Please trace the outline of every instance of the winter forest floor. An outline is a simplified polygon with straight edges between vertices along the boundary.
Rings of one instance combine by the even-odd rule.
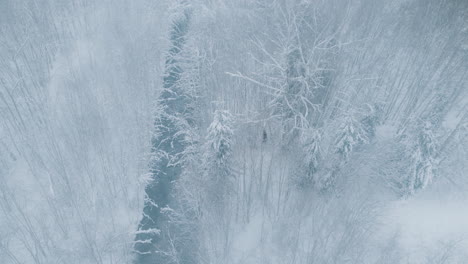
[[[383,264],[468,264],[468,0],[231,0],[0,0],[0,264]]]

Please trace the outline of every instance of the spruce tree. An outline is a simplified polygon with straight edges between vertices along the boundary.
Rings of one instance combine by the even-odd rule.
[[[437,150],[435,137],[431,129],[431,125],[429,122],[425,122],[417,137],[415,144],[412,148],[410,155],[411,160],[412,164],[408,181],[408,194],[414,194],[418,190],[426,188],[432,181],[434,177],[434,172],[436,161],[436,150]]]
[[[206,143],[205,141],[203,162],[204,172],[203,185],[204,189],[203,194],[203,217],[202,224],[207,226],[202,230],[206,230],[210,234],[206,234],[207,245],[211,245],[207,254],[212,256],[210,258],[215,259],[219,262],[224,263],[227,259],[227,255],[229,251],[230,233],[233,209],[231,205],[233,200],[234,181],[235,182],[232,163],[233,131],[233,122],[231,114],[227,111],[223,110],[215,110],[213,120],[207,130]]]
[[[145,198],[142,218],[140,222],[136,236],[134,249],[136,253],[135,264],[196,263],[195,253],[196,248],[189,230],[172,219],[177,215],[178,202],[175,185],[182,172],[183,166],[183,157],[186,150],[191,144],[189,137],[194,124],[193,119],[193,97],[187,85],[182,81],[184,72],[182,55],[189,26],[191,13],[189,9],[183,6],[183,10],[180,15],[175,16],[170,33],[170,48],[166,62],[166,68],[163,83],[163,90],[158,99],[158,107],[155,118],[151,152],[151,178],[145,189]]]
[[[335,141],[335,152],[342,156],[344,160],[348,159],[350,154],[354,149],[354,148],[360,144],[368,142],[368,137],[366,131],[363,129],[362,124],[355,119],[352,114],[347,114],[344,119],[338,131],[338,135]]]
[[[302,185],[307,184],[313,183],[314,185],[318,183],[319,179],[316,179],[316,173],[319,169],[320,163],[322,159],[322,150],[320,145],[322,140],[322,136],[320,131],[316,129],[312,129],[314,130],[309,130],[302,134],[302,141],[304,156],[305,174],[305,178],[301,182]]]
[[[232,154],[233,131],[232,126],[232,116],[228,111],[220,110],[216,110],[214,114],[213,120],[208,129],[207,132],[205,151],[205,164],[207,175],[206,180],[210,189],[208,192],[211,197],[211,201],[219,206],[223,204],[226,196],[230,190],[233,175],[231,158]]]

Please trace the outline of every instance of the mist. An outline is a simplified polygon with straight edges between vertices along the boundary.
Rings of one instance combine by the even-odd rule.
[[[5,264],[121,264],[386,264],[432,264],[467,263],[468,247],[468,0],[99,0],[0,0],[0,263]]]

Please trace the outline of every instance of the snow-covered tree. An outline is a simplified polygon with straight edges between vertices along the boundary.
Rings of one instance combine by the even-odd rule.
[[[335,141],[335,152],[339,154],[346,160],[347,160],[351,152],[360,144],[367,143],[368,141],[368,137],[366,132],[363,128],[361,123],[355,119],[353,115],[348,113],[345,116],[338,130],[337,135]]]
[[[400,239],[426,228],[406,224],[421,221],[420,214],[407,214],[407,209],[416,210],[436,203],[434,216],[438,216],[439,201],[451,202],[441,215],[463,203],[467,188],[467,137],[468,59],[466,13],[468,1],[412,0],[193,0],[114,0],[110,1],[0,0],[0,264],[88,263],[181,264],[326,263],[420,263],[427,259],[416,248]],[[449,246],[447,252],[429,249],[437,256],[427,260],[464,263],[466,256],[452,257],[459,251],[446,243],[426,243]],[[408,195],[426,187],[424,195],[399,203],[392,197],[389,185]],[[212,111],[207,103],[222,100],[222,110]],[[392,235],[393,227],[402,224],[401,237]],[[414,120],[428,120],[433,124],[425,127]],[[396,128],[402,128],[404,139],[396,137]],[[395,215],[407,218],[394,222]],[[450,198],[436,201],[446,193]]]
[[[170,47],[166,61],[166,70],[163,82],[163,89],[159,97],[154,126],[155,131],[152,140],[152,147],[151,178],[145,189],[146,194],[142,220],[140,222],[135,240],[136,264],[165,263],[196,263],[196,247],[191,243],[193,236],[182,224],[172,218],[183,217],[177,210],[179,206],[175,188],[176,183],[182,173],[184,158],[187,149],[190,145],[194,128],[193,115],[193,94],[190,85],[183,81],[184,71],[184,64],[183,52],[190,23],[191,11],[182,0],[180,7],[174,10],[178,14],[173,16],[173,22],[170,34]]]
[[[326,95],[325,88],[331,83],[329,73],[332,71],[325,62],[329,52],[335,45],[331,44],[333,39],[327,32],[316,32],[311,28],[311,24],[316,23],[316,18],[308,15],[308,11],[313,12],[313,2],[304,1],[286,4],[280,1],[260,5],[273,26],[268,30],[275,29],[268,35],[270,39],[261,40],[257,37],[252,37],[253,48],[258,51],[258,58],[261,75],[254,71],[254,75],[237,73],[232,75],[243,79],[259,86],[270,98],[268,105],[270,112],[270,116],[275,117],[281,122],[284,132],[285,140],[284,144],[288,144],[295,139],[299,139],[300,131],[310,128],[315,119],[319,116],[321,103],[323,98],[317,98]],[[329,28],[322,28],[325,31]]]
[[[280,116],[287,132],[297,129],[303,129],[309,127],[310,118],[312,114],[318,110],[318,105],[313,103],[315,89],[317,89],[317,85],[312,80],[313,77],[310,72],[306,61],[299,48],[295,48],[287,53],[286,58],[284,77],[284,83],[275,90],[273,99],[271,105],[273,110],[272,114]]]
[[[205,247],[210,249],[206,253],[213,259],[220,261],[226,261],[230,240],[230,230],[232,221],[233,209],[231,205],[234,198],[233,193],[234,189],[235,175],[233,169],[233,142],[234,138],[233,123],[233,116],[226,110],[215,110],[212,121],[207,130],[207,134],[204,149],[203,165],[204,175],[203,180],[202,225],[204,225],[205,237]]]
[[[432,125],[428,122],[425,122],[416,139],[415,144],[411,147],[409,156],[411,160],[411,168],[409,172],[407,186],[407,192],[410,194],[414,194],[418,190],[423,189],[429,185],[433,181],[436,162],[437,146],[435,137],[431,129]]]
[[[367,112],[362,120],[360,121],[367,135],[369,140],[370,140],[375,137],[376,131],[377,126],[381,124],[382,114],[382,105],[380,104],[367,104]]]
[[[209,127],[208,126],[206,141],[207,149],[206,158],[210,167],[216,168],[216,172],[212,176],[215,182],[225,180],[232,176],[231,162],[232,154],[233,134],[234,136],[233,127],[233,116],[226,110],[216,110],[214,113],[213,120]]]
[[[319,179],[317,179],[315,174],[318,170],[323,157],[322,149],[321,148],[322,138],[321,131],[317,129],[309,129],[302,134],[302,142],[304,157],[303,157],[305,169],[305,174],[301,180],[301,184],[309,183],[316,184]]]
[[[206,143],[205,142],[204,164],[203,166],[206,174],[204,178],[207,189],[207,197],[212,204],[218,209],[222,209],[225,205],[228,194],[232,192],[234,176],[232,165],[233,131],[233,117],[227,110],[216,110],[214,113],[213,120],[207,130]]]

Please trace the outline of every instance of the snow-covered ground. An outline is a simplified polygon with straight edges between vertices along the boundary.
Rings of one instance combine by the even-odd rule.
[[[0,264],[118,264],[123,263],[146,264],[324,264],[467,263],[468,253],[468,1],[410,0],[300,0],[159,0],[72,0],[0,0]]]

